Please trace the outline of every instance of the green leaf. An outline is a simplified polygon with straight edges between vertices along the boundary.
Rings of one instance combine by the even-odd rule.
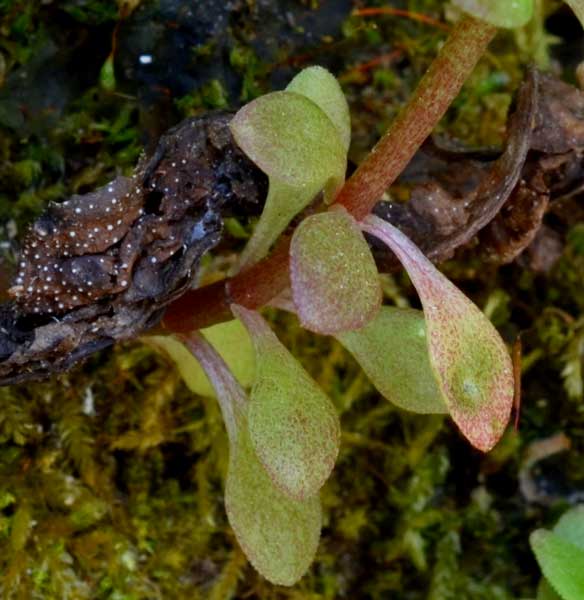
[[[267,579],[273,583],[283,585],[293,585],[302,577],[309,567],[317,550],[322,520],[320,503],[317,495],[305,500],[293,499],[279,490],[265,471],[254,450],[250,439],[247,414],[249,405],[243,391],[220,356],[200,334],[196,333],[183,337],[184,342],[204,367],[215,388],[229,436],[230,452],[225,497],[226,509],[229,521],[244,552],[254,567]]]
[[[380,308],[382,296],[378,274],[374,259],[356,221],[343,208],[309,217],[303,220],[294,232],[290,250],[290,270],[293,298],[302,326],[317,333],[330,334],[361,328],[374,317]]]
[[[530,542],[539,564],[546,578],[564,600],[581,600],[584,596],[584,550],[557,534],[540,528],[530,535]]]
[[[335,77],[327,70],[319,66],[313,66],[302,70],[299,74],[295,76],[286,89],[287,91],[296,92],[310,99],[324,111],[337,129],[346,152],[348,152],[351,138],[351,127],[349,107],[341,87]]]
[[[269,177],[296,188],[328,184],[329,194],[343,182],[346,163],[346,154],[338,132],[335,126],[319,106],[304,96],[294,92],[282,91],[268,94],[256,99],[239,110],[231,122],[230,127],[237,143],[251,160],[255,162]]]
[[[466,437],[475,447],[483,451],[489,451],[501,437],[509,420],[514,394],[514,381],[511,360],[506,347],[496,330],[484,314],[445,277],[441,274],[411,241],[395,227],[371,214],[363,220],[362,225],[364,230],[382,240],[396,255],[407,271],[420,297],[425,314],[429,358],[450,415]]]
[[[255,376],[255,352],[250,338],[244,326],[237,319],[228,322],[219,324],[206,329],[202,330],[203,335],[214,347],[225,361],[242,387],[247,388],[251,387]],[[147,336],[145,339],[167,354],[175,362],[180,373],[188,388],[196,394],[209,397],[215,397],[215,392],[205,372],[189,350],[178,340],[172,336]]]
[[[261,462],[274,482],[284,493],[298,499],[314,496],[322,486],[332,471],[338,453],[340,441],[340,426],[338,416],[332,403],[296,360],[279,341],[259,314],[240,306],[232,305],[233,312],[245,325],[252,338],[256,352],[256,378],[251,392],[248,414],[251,442]]]
[[[584,506],[577,506],[565,512],[553,529],[554,533],[558,535],[565,540],[575,545],[584,550]]]
[[[373,384],[385,398],[400,408],[418,413],[435,414],[448,412],[429,360],[424,317],[421,311],[410,309],[402,309],[383,306],[375,319],[360,330],[342,333],[335,336],[357,360]]]
[[[320,93],[314,90],[315,76],[309,74],[307,78],[301,77],[296,85],[304,92],[311,94],[325,109],[303,94],[293,91],[275,92],[261,97],[243,107],[235,116],[229,126],[237,143],[250,159],[269,176],[269,191],[263,212],[253,234],[240,259],[239,268],[252,264],[262,258],[293,217],[306,207],[320,191],[324,190],[325,200],[331,201],[342,184],[345,175],[347,147],[341,136],[346,135],[341,126],[334,124],[325,111],[329,111],[337,123],[342,122],[338,88],[332,88],[329,81]],[[328,93],[332,97],[327,101]]]
[[[524,26],[530,21],[533,15],[533,0],[452,0],[452,3],[463,11],[494,26],[504,28],[515,28]]]
[[[254,451],[247,428],[240,422],[237,439],[231,450],[226,487],[225,503],[229,521],[243,550],[254,567],[272,583],[283,585],[294,585],[304,574],[312,563],[319,541],[321,525],[321,510],[318,495],[302,500],[293,499],[280,491],[265,472]]]

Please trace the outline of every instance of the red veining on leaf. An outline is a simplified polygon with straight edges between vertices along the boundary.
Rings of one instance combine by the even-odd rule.
[[[379,238],[391,248],[406,269],[419,294],[425,313],[430,360],[451,415],[463,433],[475,447],[483,451],[489,451],[500,438],[509,420],[514,394],[514,383],[512,366],[509,354],[497,331],[479,309],[436,269],[411,241],[396,228],[377,217],[371,215],[363,220],[362,226],[365,231]]]

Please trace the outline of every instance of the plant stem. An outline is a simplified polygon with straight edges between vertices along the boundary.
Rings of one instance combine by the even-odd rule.
[[[496,28],[469,16],[456,26],[419,84],[413,96],[397,117],[388,130],[361,164],[339,193],[336,201],[344,205],[356,219],[361,220],[371,211],[380,198],[405,168],[423,142],[431,133],[457,95],[496,32]]]
[[[471,17],[466,17],[455,26],[438,55],[420,82],[412,97],[386,133],[340,191],[336,201],[342,204],[356,219],[361,220],[371,211],[379,199],[405,168],[419,147],[430,134],[457,95],[496,32],[494,27]],[[261,307],[282,291],[289,284],[288,263],[289,239],[282,239],[271,255],[235,277],[186,293],[169,306],[163,325],[167,331],[185,333],[231,319],[230,304],[236,303],[252,309]]]

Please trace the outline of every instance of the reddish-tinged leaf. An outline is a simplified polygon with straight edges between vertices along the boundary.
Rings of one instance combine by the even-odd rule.
[[[293,298],[302,326],[314,332],[328,335],[361,328],[376,315],[381,304],[381,289],[376,266],[369,248],[357,223],[343,208],[312,216],[303,220],[294,232],[290,249],[290,270]]]
[[[242,387],[249,388],[253,382],[255,374],[255,363],[253,347],[247,331],[239,321],[233,320],[201,330],[201,334],[212,344],[214,348],[223,359]],[[210,383],[205,371],[187,348],[173,336],[147,336],[145,340],[165,352],[175,363],[187,387],[193,392],[200,395],[211,397],[215,396],[214,386]]]
[[[232,311],[248,329],[256,351],[256,378],[251,392],[248,414],[249,429],[251,442],[260,460],[275,484],[285,493],[294,498],[300,499],[314,496],[329,476],[338,454],[340,439],[340,426],[338,416],[332,403],[296,360],[279,341],[259,314],[233,304]]]
[[[243,391],[220,356],[200,334],[195,333],[181,338],[204,368],[215,389],[223,414],[230,440],[230,453],[225,496],[227,514],[238,541],[253,566],[270,582],[281,585],[294,585],[308,569],[315,555],[320,535],[321,523],[321,509],[318,495],[304,500],[293,499],[281,492],[274,484],[262,466],[251,444],[247,416],[247,400]]]
[[[451,416],[462,432],[474,446],[483,451],[488,451],[496,444],[504,431],[509,420],[514,394],[514,381],[510,356],[497,331],[481,311],[432,265],[413,243],[396,228],[375,216],[370,215],[363,220],[363,229],[383,241],[396,255],[407,271],[420,297],[424,310],[430,361]]]

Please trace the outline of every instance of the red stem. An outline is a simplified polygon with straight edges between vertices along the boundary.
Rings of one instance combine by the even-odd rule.
[[[423,142],[431,133],[459,92],[464,83],[496,32],[495,28],[485,23],[469,17],[460,22],[455,28],[420,82],[412,97],[380,140],[341,190],[336,201],[342,204],[359,220],[365,217],[372,209],[378,200],[402,172]]]
[[[336,201],[344,205],[353,216],[360,221],[371,211],[379,199],[405,168],[419,147],[430,134],[457,95],[496,32],[496,28],[468,16],[456,25],[436,58],[420,82],[412,97],[386,133],[340,191]],[[288,265],[289,239],[282,239],[271,255],[235,277],[186,293],[170,305],[162,325],[170,332],[185,333],[231,319],[230,304],[237,303],[251,309],[260,308],[286,288],[289,282]]]
[[[362,17],[386,15],[409,18],[410,19],[436,27],[447,31],[451,28],[447,25],[438,20],[421,13],[419,13],[403,9],[399,9],[387,7],[373,7],[369,8],[365,7],[354,11],[353,15]]]

